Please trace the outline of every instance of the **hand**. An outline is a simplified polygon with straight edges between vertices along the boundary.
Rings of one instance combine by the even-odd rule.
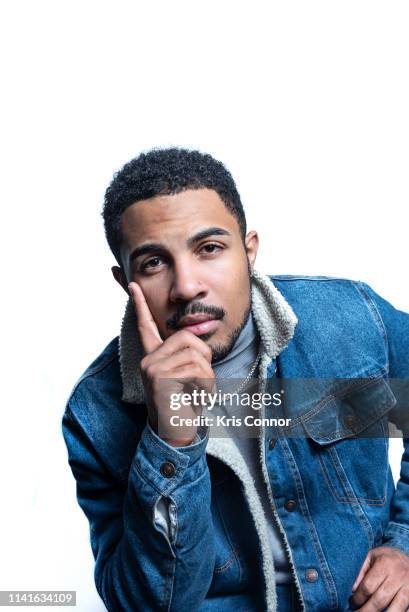
[[[195,438],[198,426],[191,425],[181,426],[171,425],[170,417],[176,415],[182,418],[196,418],[201,411],[197,406],[183,406],[176,412],[170,410],[171,395],[186,393],[195,388],[199,390],[203,389],[208,393],[213,391],[215,376],[211,366],[212,351],[206,344],[191,332],[183,330],[178,331],[163,341],[145,299],[142,291],[137,283],[131,282],[128,286],[136,310],[138,330],[145,355],[140,364],[146,397],[150,424],[162,439],[173,446],[182,446],[190,444]]]
[[[353,594],[351,604],[362,612],[370,612],[381,611],[387,608],[388,612],[405,612],[409,606],[409,556],[394,547],[382,546],[374,548],[369,551],[352,588]]]

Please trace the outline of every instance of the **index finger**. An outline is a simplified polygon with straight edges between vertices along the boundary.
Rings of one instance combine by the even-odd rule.
[[[369,569],[371,564],[370,563],[370,554],[367,554],[367,555],[361,567],[358,575],[353,585],[352,590],[353,592],[356,591],[365,575]]]
[[[163,341],[160,336],[157,326],[150,311],[141,288],[136,282],[130,282],[128,288],[134,303],[136,312],[138,329],[144,350],[147,355],[152,352],[162,345]]]

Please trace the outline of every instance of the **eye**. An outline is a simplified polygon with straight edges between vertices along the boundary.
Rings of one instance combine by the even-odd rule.
[[[209,244],[205,244],[200,250],[202,251],[206,254],[212,254],[223,248],[219,245],[214,243],[207,243]]]
[[[158,256],[154,256],[156,257],[152,257],[141,264],[140,269],[142,272],[150,269],[154,269],[158,267],[162,262],[162,258]]]

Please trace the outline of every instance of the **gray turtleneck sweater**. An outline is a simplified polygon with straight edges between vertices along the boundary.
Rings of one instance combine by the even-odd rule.
[[[269,529],[269,537],[271,552],[273,557],[276,575],[276,583],[289,583],[293,581],[291,569],[284,546],[283,537],[279,529],[272,511],[267,489],[267,485],[263,477],[258,438],[242,437],[236,437],[232,439],[246,462],[252,477],[266,517]],[[226,357],[212,365],[217,379],[245,379],[249,373],[257,357],[259,348],[259,336],[251,313],[246,323],[232,349]],[[257,371],[252,377],[257,378]]]

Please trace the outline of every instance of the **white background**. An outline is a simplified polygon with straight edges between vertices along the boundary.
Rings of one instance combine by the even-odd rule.
[[[79,611],[96,612],[104,609],[93,587],[93,561],[88,540],[88,523],[76,503],[74,481],[68,467],[59,425],[65,401],[76,378],[119,330],[126,296],[110,275],[114,260],[105,241],[100,213],[104,191],[115,169],[150,146],[185,145],[209,152],[225,163],[236,179],[247,212],[249,228],[261,232],[260,270],[266,272],[342,276],[365,280],[396,306],[409,311],[407,271],[409,100],[409,7],[406,1],[353,0],[293,2],[183,1],[163,2],[10,0],[2,3],[0,19],[1,95],[1,188],[2,306],[1,329],[2,381],[1,392],[2,420],[0,444],[2,477],[0,589],[77,589]],[[401,451],[398,447],[393,458],[395,476]]]

